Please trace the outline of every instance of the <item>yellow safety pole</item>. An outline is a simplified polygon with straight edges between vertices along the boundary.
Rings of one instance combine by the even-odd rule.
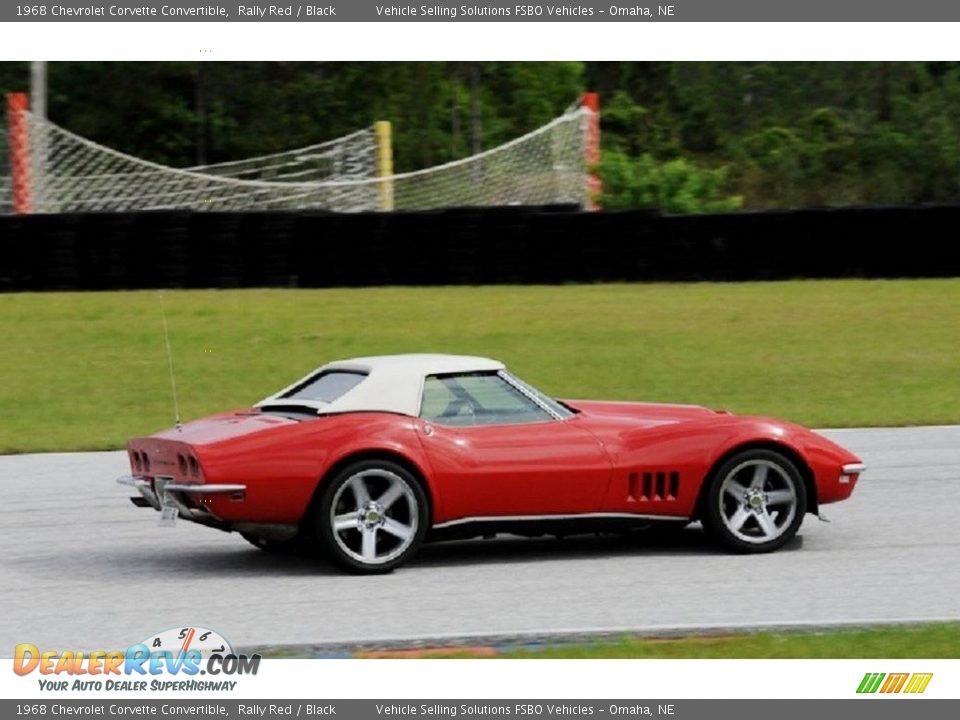
[[[379,180],[378,187],[378,208],[382,211],[394,211],[393,172],[392,141],[392,127],[390,121],[377,121],[374,125],[377,149],[377,176]]]

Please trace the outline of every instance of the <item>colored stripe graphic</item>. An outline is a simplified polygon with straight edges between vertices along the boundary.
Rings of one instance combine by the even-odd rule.
[[[909,675],[908,673],[890,673],[880,689],[880,693],[896,693],[900,692],[906,682]]]
[[[915,673],[911,678],[904,692],[909,693],[923,693],[930,681],[933,675],[932,673]]]
[[[857,693],[872,693],[876,692],[885,676],[885,673],[870,673],[866,673],[857,690]]]
[[[855,692],[863,694],[870,694],[879,692],[884,694],[909,693],[916,694],[924,692],[932,677],[933,673],[892,673],[888,674],[882,673],[871,673],[867,672]]]

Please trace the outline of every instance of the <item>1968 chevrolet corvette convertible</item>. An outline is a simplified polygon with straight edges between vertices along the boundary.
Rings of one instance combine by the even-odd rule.
[[[341,360],[325,365],[249,409],[213,416],[128,442],[131,474],[118,480],[139,490],[135,504],[160,510],[170,523],[179,518],[239,534],[267,551],[316,546],[341,568],[360,573],[386,573],[409,559],[426,540],[507,533],[527,535],[626,530],[658,520],[682,524],[698,520],[712,537],[735,552],[755,553],[776,550],[796,534],[806,514],[850,496],[865,466],[851,453],[812,431],[780,420],[736,415],[695,406],[624,402],[554,400],[509,373],[501,362],[477,357],[415,354]]]

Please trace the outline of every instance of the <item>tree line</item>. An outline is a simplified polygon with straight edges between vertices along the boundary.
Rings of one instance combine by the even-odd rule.
[[[586,90],[598,91],[601,97],[603,205],[608,208],[655,207],[677,213],[814,206],[954,202],[960,197],[960,62],[402,62],[243,62],[239,63],[57,62],[48,65],[48,114],[53,121],[91,140],[148,160],[179,167],[238,159],[325,141],[385,118],[393,123],[395,170],[405,172],[461,158],[521,135],[559,115]],[[0,63],[0,91],[28,91],[28,63]]]

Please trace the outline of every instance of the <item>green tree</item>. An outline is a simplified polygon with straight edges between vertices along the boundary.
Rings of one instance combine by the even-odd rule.
[[[402,172],[458,159],[524,134],[561,113],[586,89],[600,92],[607,206],[658,205],[678,212],[728,209],[738,197],[745,209],[887,203],[956,202],[960,196],[960,62],[468,62],[244,62],[240,63],[58,62],[49,64],[50,119],[84,137],[145,159],[179,167],[231,160],[323,142],[386,118],[394,125],[395,170]],[[29,63],[0,63],[0,92],[27,90]],[[666,184],[655,192],[652,181]]]
[[[742,197],[727,194],[724,190],[727,172],[725,168],[712,169],[700,167],[683,158],[660,162],[648,153],[635,158],[619,151],[609,151],[603,157],[600,168],[604,189],[601,204],[605,209],[658,208],[668,213],[685,214],[716,212],[726,212],[738,209],[742,204]]]

